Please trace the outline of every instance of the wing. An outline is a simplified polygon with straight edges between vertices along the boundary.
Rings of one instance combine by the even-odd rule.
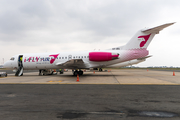
[[[71,59],[73,60],[69,60],[63,63],[58,63],[55,65],[65,67],[67,68],[78,69],[88,68],[88,65],[84,63],[85,62],[81,59]]]

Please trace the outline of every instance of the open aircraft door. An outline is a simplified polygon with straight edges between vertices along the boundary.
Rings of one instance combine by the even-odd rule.
[[[23,55],[19,55],[18,58],[18,62],[17,60],[18,64],[18,68],[15,74],[15,76],[22,76],[23,74]]]

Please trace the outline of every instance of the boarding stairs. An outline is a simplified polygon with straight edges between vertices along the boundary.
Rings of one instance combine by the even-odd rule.
[[[23,74],[23,67],[21,65],[21,68],[20,66],[15,74],[15,76],[22,76]]]

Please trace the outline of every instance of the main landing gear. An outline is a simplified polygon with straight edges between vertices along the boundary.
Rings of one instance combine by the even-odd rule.
[[[74,70],[76,71],[72,70],[74,76],[81,75],[83,75],[83,71],[81,70],[77,71],[79,70]]]
[[[99,68],[100,73],[102,71],[104,70],[101,68]]]
[[[101,68],[99,68],[100,73],[102,71],[104,70]],[[93,68],[93,70],[98,70],[98,68]]]

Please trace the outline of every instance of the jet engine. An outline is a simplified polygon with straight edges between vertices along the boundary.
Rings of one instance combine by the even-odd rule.
[[[104,52],[90,52],[89,55],[89,60],[92,61],[100,62],[103,61],[108,61],[116,59],[118,59],[119,55],[118,53]]]

